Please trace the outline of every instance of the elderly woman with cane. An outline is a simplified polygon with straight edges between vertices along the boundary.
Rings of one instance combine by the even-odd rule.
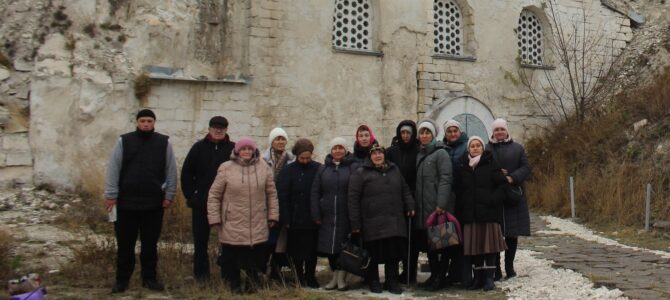
[[[406,216],[414,216],[414,201],[409,189],[402,176],[398,167],[385,159],[385,148],[374,144],[370,149],[369,156],[364,162],[351,176],[349,186],[348,203],[349,215],[353,235],[362,235],[363,246],[369,253],[372,261],[367,269],[366,277],[371,293],[382,293],[382,287],[379,280],[378,264],[383,263],[385,268],[385,277],[384,288],[390,292],[396,294],[402,293],[398,278],[398,265],[400,260],[404,259],[407,249],[405,249],[407,235]]]

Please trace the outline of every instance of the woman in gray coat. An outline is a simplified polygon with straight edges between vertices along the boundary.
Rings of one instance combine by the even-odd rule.
[[[436,291],[446,286],[446,274],[449,263],[447,250],[439,251],[428,251],[425,222],[432,212],[442,213],[448,211],[453,214],[455,202],[452,195],[452,164],[451,159],[443,142],[437,140],[437,128],[434,121],[427,119],[419,122],[418,130],[421,147],[417,157],[417,176],[415,197],[417,202],[417,213],[413,223],[414,232],[413,233],[415,249],[412,254],[412,263],[417,261],[418,251],[427,252],[431,273],[429,279],[419,285],[433,291]]]
[[[331,281],[325,286],[326,290],[338,289],[342,291],[346,290],[346,271],[340,269],[337,262],[344,241],[350,230],[350,225],[348,215],[348,188],[350,174],[355,170],[357,165],[356,160],[346,147],[346,139],[337,136],[330,143],[331,152],[327,156],[324,163],[317,172],[311,191],[311,213],[313,221],[319,225],[317,252],[321,255],[327,256],[333,275]]]
[[[406,256],[407,226],[406,216],[414,216],[414,199],[397,166],[385,159],[385,151],[383,147],[374,144],[370,150],[370,155],[358,169],[351,175],[348,196],[348,207],[352,231],[354,235],[362,235],[363,246],[369,253],[372,261],[368,267],[366,277],[371,293],[382,293],[382,287],[379,281],[378,264],[383,263],[385,267],[385,277],[384,288],[395,294],[403,293],[398,280],[398,266],[400,260]]]
[[[486,148],[491,151],[501,167],[503,172],[509,184],[522,187],[523,193],[522,201],[514,206],[504,205],[504,214],[503,231],[507,248],[505,252],[505,265],[506,277],[509,278],[516,276],[514,268],[514,262],[519,236],[530,236],[530,222],[529,211],[524,184],[531,172],[531,168],[523,146],[513,141],[509,134],[507,123],[504,119],[496,119],[492,124],[493,134]],[[502,276],[500,265],[500,257],[498,256],[497,262],[496,279],[500,279]]]

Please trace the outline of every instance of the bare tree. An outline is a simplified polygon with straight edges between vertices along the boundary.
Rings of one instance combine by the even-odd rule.
[[[592,23],[593,19],[589,15],[590,8],[586,6],[590,1],[583,1],[578,14],[569,15],[560,11],[556,0],[548,0],[544,7],[552,33],[546,40],[557,65],[557,69],[540,68],[524,65],[520,58],[518,73],[520,81],[528,90],[529,94],[543,114],[549,116],[552,121],[567,120],[574,118],[577,122],[582,122],[590,115],[598,112],[606,100],[612,95],[617,78],[614,73],[615,60],[618,54],[611,39],[606,36],[602,26]],[[539,71],[542,75],[536,76]]]

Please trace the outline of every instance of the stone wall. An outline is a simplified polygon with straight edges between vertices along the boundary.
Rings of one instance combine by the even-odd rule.
[[[465,52],[459,59],[433,56],[433,1],[372,0],[373,18],[372,52],[342,51],[331,47],[334,1],[222,0],[160,2],[145,0],[119,2],[121,6],[112,8],[109,1],[50,1],[51,7],[37,0],[0,1],[4,21],[0,33],[11,32],[16,39],[33,27],[42,28],[41,42],[32,41],[10,57],[15,62],[12,70],[0,69],[1,95],[12,95],[13,103],[23,103],[23,112],[30,112],[23,129],[3,132],[0,138],[2,182],[12,168],[33,173],[34,183],[99,194],[110,149],[120,134],[134,129],[134,113],[143,106],[154,109],[158,117],[157,131],[170,135],[180,164],[193,142],[205,135],[208,118],[221,114],[230,120],[229,133],[234,140],[244,135],[254,136],[263,150],[268,146],[267,135],[276,125],[286,128],[292,142],[298,137],[307,137],[315,142],[319,161],[326,155],[328,140],[342,135],[352,143],[356,127],[362,123],[370,124],[382,145],[388,145],[400,120],[418,118],[438,108],[438,103],[456,95],[466,95],[478,99],[496,116],[510,119],[513,136],[523,142],[537,125],[546,122],[522,88],[511,81],[508,75],[518,68],[515,29],[521,9],[528,7],[543,7],[540,0],[493,1],[457,0],[463,12]],[[623,48],[631,36],[629,20],[594,2],[593,24],[604,24],[603,33],[615,40],[615,49]],[[150,72],[152,78],[149,95],[138,100],[134,94],[134,78],[147,70],[147,66],[165,67],[176,72],[164,78]],[[45,28],[36,20],[24,30],[18,28],[17,12],[26,18],[59,19],[55,24],[68,23],[55,15],[59,11],[66,15],[70,25]],[[563,0],[561,4],[569,16],[581,1]],[[15,117],[5,123],[20,124],[21,118]]]

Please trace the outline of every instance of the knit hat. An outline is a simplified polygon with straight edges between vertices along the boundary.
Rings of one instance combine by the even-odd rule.
[[[311,141],[305,138],[299,138],[295,143],[292,149],[292,153],[296,156],[297,156],[304,152],[308,152],[312,153],[314,149],[314,147]]]
[[[372,131],[368,125],[362,124],[357,129],[355,138],[356,140],[356,144],[360,144],[358,140],[358,133],[361,131],[365,131],[369,132],[370,136],[370,144],[374,144],[375,138],[375,137]]]
[[[501,118],[498,118],[492,122],[492,130],[494,130],[498,128],[504,128],[507,132],[508,130],[507,121]]]
[[[150,117],[156,120],[156,116],[154,112],[152,110],[148,109],[143,109],[139,111],[136,116],[136,120],[137,120],[142,117]]]
[[[400,132],[404,131],[408,131],[411,135],[413,133],[413,129],[412,126],[406,125],[405,125],[400,128]]]
[[[219,116],[215,116],[211,118],[209,122],[209,127],[216,128],[227,128],[228,126],[228,121],[225,117]]]
[[[450,119],[443,124],[443,128],[445,132],[446,132],[449,127],[456,127],[460,130],[459,131],[463,130],[461,129],[461,125],[458,121],[451,119]]]
[[[427,119],[423,119],[425,120],[420,121],[418,128],[419,133],[423,128],[424,128],[428,129],[432,134],[434,138],[437,136],[437,133],[435,124],[433,120]]]
[[[474,140],[479,140],[482,145],[483,148],[486,145],[481,137],[477,136],[473,136],[468,139],[467,147],[469,153],[469,149],[470,143]]]
[[[242,137],[235,142],[235,145],[234,152],[239,155],[239,151],[244,147],[249,146],[255,151],[257,149],[256,142],[250,137],[245,137]]]
[[[369,154],[371,154],[375,151],[383,151],[381,152],[385,153],[386,149],[382,146],[378,144],[373,144],[375,145],[372,145],[369,151]]]
[[[346,150],[344,151],[348,151],[347,145],[346,144],[346,140],[342,137],[336,137],[331,140],[329,144],[330,149],[331,149],[338,145],[343,147]]]
[[[283,137],[288,141],[288,136],[286,132],[286,131],[279,127],[272,129],[270,133],[268,139],[270,147],[271,146],[274,139],[278,137],[278,136],[282,136]]]

